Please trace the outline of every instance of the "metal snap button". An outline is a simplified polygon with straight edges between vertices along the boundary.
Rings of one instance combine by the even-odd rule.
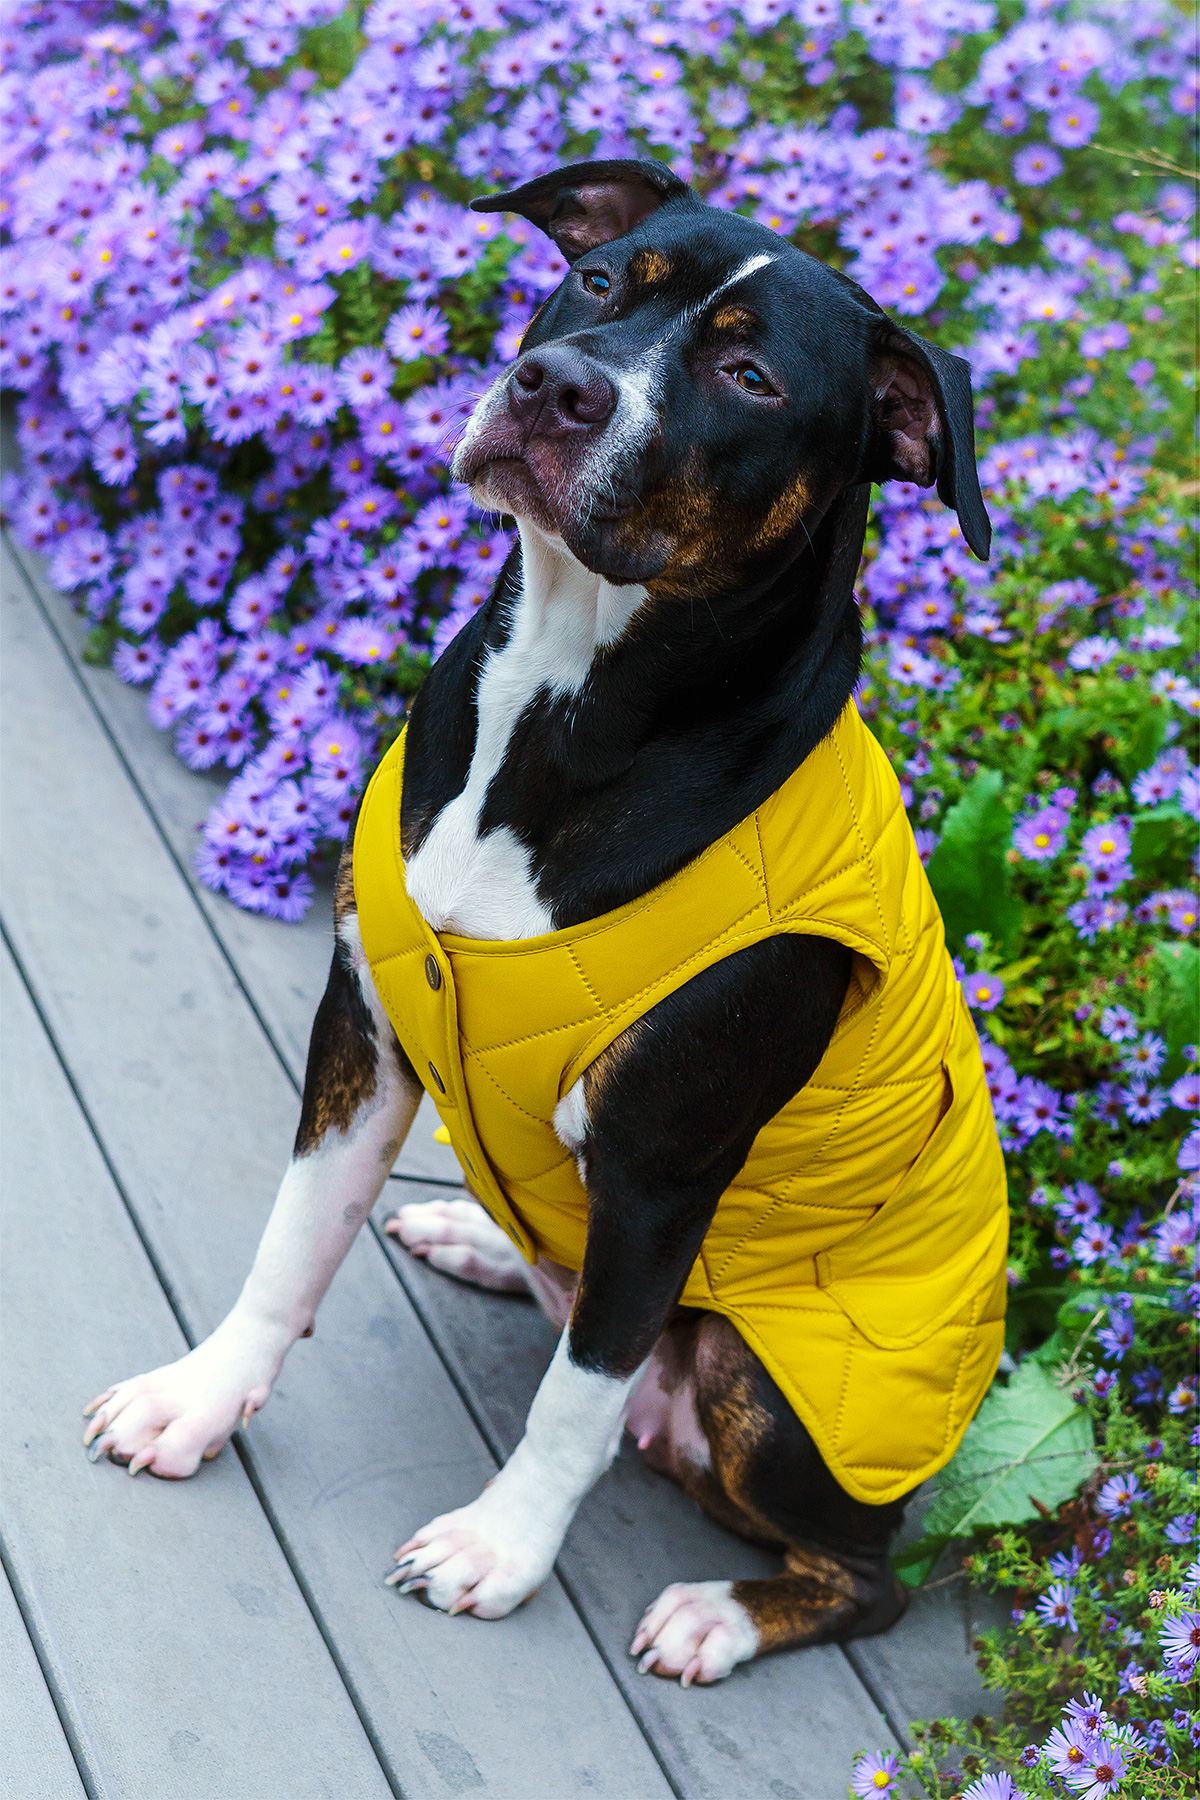
[[[434,956],[430,952],[425,959],[425,971],[428,984],[432,990],[437,991],[442,983],[442,976],[440,968]]]
[[[439,1092],[444,1095],[446,1091],[445,1085],[434,1064],[430,1061],[428,1065],[429,1071]]]

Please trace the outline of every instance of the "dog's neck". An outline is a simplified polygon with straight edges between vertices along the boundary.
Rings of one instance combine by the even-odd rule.
[[[579,923],[639,896],[684,866],[773,792],[831,728],[857,680],[861,639],[852,589],[862,544],[868,490],[858,487],[834,502],[806,552],[770,582],[712,601],[657,600],[640,587],[615,587],[582,567],[561,544],[527,527],[491,598],[436,665],[414,707],[406,748],[402,829],[409,894],[434,929],[470,936],[516,939]]]

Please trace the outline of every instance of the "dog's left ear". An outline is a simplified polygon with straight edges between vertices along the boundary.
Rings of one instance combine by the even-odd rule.
[[[660,161],[627,159],[574,164],[543,175],[512,191],[471,201],[471,209],[480,212],[512,211],[524,217],[549,235],[569,263],[588,251],[625,235],[666,201],[686,198],[700,204],[690,188]]]
[[[880,326],[872,363],[872,403],[876,428],[865,474],[871,480],[905,479],[922,486],[936,485],[939,498],[957,513],[966,543],[979,559],[987,560],[992,531],[979,486],[974,447],[974,411],[968,362],[887,321]]]

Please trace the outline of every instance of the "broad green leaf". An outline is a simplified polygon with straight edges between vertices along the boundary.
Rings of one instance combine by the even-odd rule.
[[[1179,806],[1163,805],[1134,819],[1132,831],[1132,860],[1135,871],[1140,876],[1168,883],[1177,876],[1182,880],[1188,872],[1191,845],[1184,833],[1176,828],[1186,819]]]
[[[982,1528],[1021,1523],[1038,1516],[1034,1500],[1051,1509],[1070,1496],[1093,1469],[1096,1461],[1090,1422],[1048,1370],[1032,1359],[1025,1359],[1005,1386],[994,1385],[967,1431],[958,1452],[940,1476],[923,1520],[926,1537],[952,1538]]]
[[[1168,1046],[1168,1056],[1159,1078],[1160,1082],[1170,1083],[1185,1070],[1183,1047],[1200,1041],[1200,950],[1194,944],[1178,941],[1158,944],[1146,970],[1149,977],[1143,1015],[1151,1028],[1161,1034]]]
[[[986,931],[1002,950],[1013,942],[1021,921],[1021,905],[1012,892],[1010,871],[1006,858],[1012,831],[1011,820],[1001,798],[1002,775],[996,770],[981,770],[946,816],[940,842],[929,863],[927,872],[945,922],[949,942],[958,949],[969,932]]]

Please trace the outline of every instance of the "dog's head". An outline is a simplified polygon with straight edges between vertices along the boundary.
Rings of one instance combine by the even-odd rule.
[[[642,583],[662,593],[716,593],[768,576],[798,554],[838,493],[856,484],[900,478],[929,486],[957,512],[967,544],[985,558],[991,533],[975,470],[971,389],[966,363],[898,326],[856,285],[764,226],[706,205],[660,162],[612,161],[574,165],[542,176],[512,192],[472,202],[477,211],[515,211],[548,232],[572,268],[534,318],[516,360],[480,400],[456,453],[454,471],[483,507],[512,514],[561,539],[581,563],[614,583]]]

